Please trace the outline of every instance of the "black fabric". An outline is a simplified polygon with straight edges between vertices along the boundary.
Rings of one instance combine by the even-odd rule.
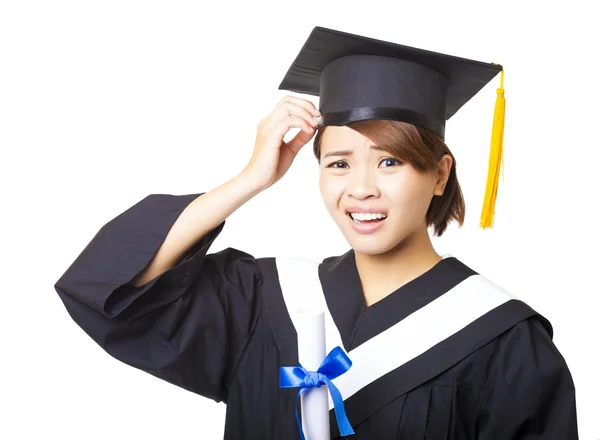
[[[458,363],[480,348],[518,323],[526,319],[538,315],[530,307],[520,301],[510,301],[485,315],[462,330],[436,345],[421,355],[385,375],[376,381],[368,385],[352,396],[345,400],[345,406],[349,419],[355,423],[359,423],[369,418],[395,399],[428,382]],[[330,410],[330,424],[333,438],[339,436],[334,412]]]
[[[177,217],[200,193],[180,196],[152,194],[106,224],[54,285],[70,316],[91,338],[116,359],[197,394],[228,404],[224,439],[300,439],[295,417],[296,389],[279,388],[279,367],[298,364],[296,334],[284,303],[274,258],[258,258],[232,247],[210,254],[208,250],[224,226],[224,222],[197,242],[174,267],[139,288],[127,284],[150,262]],[[577,439],[577,432],[574,384],[566,364],[551,340],[550,324],[521,301],[509,301],[413,360],[392,371],[345,400],[346,409],[356,434],[350,439]],[[346,334],[344,344],[362,344],[397,321],[428,303],[474,271],[455,258],[444,259],[427,272],[380,301],[384,306],[365,309],[352,251],[327,259],[318,267],[328,304],[335,312],[334,321]],[[331,419],[332,438],[337,438],[337,424]],[[99,418],[110,419],[109,407]],[[198,414],[200,423],[210,423]],[[517,324],[506,327],[511,320]]]
[[[444,139],[445,133],[445,121],[449,119],[503,69],[501,65],[462,58],[317,26],[315,26],[277,88],[320,97],[319,108],[323,117],[323,125],[345,125],[351,122],[368,119],[389,119],[403,121],[426,128]]]
[[[204,237],[172,268],[142,286],[136,287],[127,283],[148,264],[164,240],[171,226],[186,206],[203,193],[177,196],[158,194],[148,196],[103,226],[54,286],[71,316],[87,334],[115,358],[188,390],[218,401],[226,401],[228,383],[253,327],[260,307],[260,296],[256,295],[259,279],[256,261],[249,255],[233,249],[206,255],[211,244],[223,228],[225,221]]]
[[[355,252],[351,249],[341,256],[326,258],[320,267],[319,272],[327,304],[334,320],[338,326],[344,347],[348,351],[357,347],[374,336],[389,328],[415,311],[428,304],[476,272],[465,265],[454,257],[444,258],[428,271],[397,289],[384,298],[370,306],[367,306],[356,266]],[[344,295],[339,295],[338,290],[344,291]]]

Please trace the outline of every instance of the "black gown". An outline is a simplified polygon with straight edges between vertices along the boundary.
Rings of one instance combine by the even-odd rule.
[[[297,336],[285,306],[275,258],[258,258],[232,247],[208,254],[211,244],[224,227],[225,221],[197,242],[175,266],[139,288],[127,283],[149,263],[182,210],[202,193],[185,195],[151,194],[104,225],[54,286],[72,319],[101,347],[118,360],[199,395],[227,404],[224,439],[300,439],[295,413],[297,389],[279,387],[279,367],[298,365]],[[510,301],[469,324],[462,330],[344,399],[346,412],[355,432],[347,439],[578,439],[574,383],[567,365],[552,341],[551,323],[519,301]],[[477,273],[454,257],[444,258],[431,269],[367,308],[352,249],[342,255],[323,259],[318,272],[327,304],[346,350],[358,348]],[[334,411],[330,411],[331,438],[340,438]]]

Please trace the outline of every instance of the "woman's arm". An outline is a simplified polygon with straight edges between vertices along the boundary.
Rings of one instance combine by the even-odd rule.
[[[249,176],[242,172],[232,179],[212,190],[202,194],[191,202],[181,213],[170,229],[164,241],[149,264],[129,283],[137,288],[155,278],[174,266],[188,251],[192,246],[223,222],[237,209],[260,192],[261,188],[257,186]]]
[[[233,212],[258,193],[274,184],[287,172],[299,150],[316,134],[317,121],[313,118],[321,115],[312,102],[301,98],[285,96],[275,107],[269,115],[259,122],[253,154],[248,164],[239,175],[195,200],[183,211],[170,230],[165,240],[148,266],[132,280],[131,284],[137,287],[143,285],[171,268],[187,251],[195,243],[222,222]],[[287,143],[283,141],[285,135],[292,127],[301,128],[300,132]]]

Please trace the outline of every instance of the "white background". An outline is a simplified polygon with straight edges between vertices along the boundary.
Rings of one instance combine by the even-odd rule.
[[[548,2],[331,2],[223,3],[135,1],[3,1],[0,7],[0,125],[3,252],[1,378],[1,439],[221,439],[226,407],[162,381],[111,358],[73,323],[52,286],[104,224],[150,193],[185,194],[210,190],[236,175],[248,163],[254,144],[257,124],[287,92],[276,89],[313,27],[322,26],[467,58],[502,64],[505,68],[506,110],[504,182],[500,182],[494,229],[483,230],[478,226],[487,172],[492,117],[499,75],[447,122],[446,140],[457,159],[458,173],[467,204],[466,224],[460,229],[454,222],[442,238],[432,238],[438,254],[449,252],[528,303],[554,323],[555,342],[571,368],[577,391],[580,439],[600,439],[598,361],[598,248],[599,94],[598,27],[592,1]],[[318,191],[318,169],[310,144],[301,151],[286,177],[232,214],[211,252],[234,246],[259,257],[276,255],[327,256],[344,252],[349,247],[325,210]],[[301,94],[316,104],[319,98]]]

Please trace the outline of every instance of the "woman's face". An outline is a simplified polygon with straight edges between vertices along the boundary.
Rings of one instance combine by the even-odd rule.
[[[410,164],[400,162],[389,153],[372,147],[374,142],[352,129],[345,126],[328,126],[321,140],[320,191],[325,204],[330,214],[341,230],[351,247],[357,252],[365,254],[381,254],[394,248],[419,228],[425,228],[425,217],[433,195],[442,195],[444,183],[438,185],[436,173],[419,174]],[[379,222],[356,224],[347,212],[362,208],[369,212],[382,213],[388,217]],[[362,229],[377,228],[371,231],[359,231]]]

